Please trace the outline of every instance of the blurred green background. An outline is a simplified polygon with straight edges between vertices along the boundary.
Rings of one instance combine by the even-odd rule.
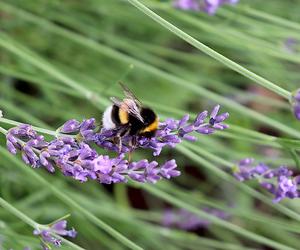
[[[126,246],[104,231],[98,223],[88,218],[71,203],[59,196],[55,190],[62,192],[87,211],[99,218],[144,249],[276,249],[266,243],[217,224],[191,231],[163,227],[161,222],[165,208],[190,206],[200,210],[205,206],[219,208],[230,214],[229,225],[237,226],[284,245],[289,249],[299,249],[299,200],[286,201],[273,206],[270,195],[260,189],[256,183],[238,184],[231,176],[231,167],[239,160],[246,157],[252,157],[277,166],[284,164],[292,167],[297,165],[299,144],[296,140],[283,143],[279,138],[300,138],[299,123],[293,116],[287,101],[228,68],[191,46],[150,19],[126,1],[112,0],[61,1],[57,0],[6,0],[0,2],[0,108],[6,118],[40,127],[55,130],[67,120],[95,117],[100,123],[102,111],[109,102],[109,96],[122,96],[122,92],[117,83],[121,79],[146,104],[156,110],[162,121],[167,117],[179,118],[186,113],[195,114],[221,103],[222,110],[230,113],[230,129],[210,136],[200,136],[196,144],[187,143],[175,150],[164,150],[160,159],[175,157],[182,175],[174,180],[161,182],[154,186],[146,185],[101,185],[93,182],[81,184],[67,178],[58,173],[51,175],[42,170],[33,170],[21,162],[20,157],[10,156],[5,148],[5,137],[1,135],[0,162],[0,195],[37,222],[48,223],[68,213],[72,213],[69,222],[79,233],[74,242],[86,249],[126,249]],[[300,2],[296,0],[279,1],[242,0],[235,6],[222,6],[214,17],[206,14],[175,10],[169,1],[152,1],[143,2],[162,17],[218,52],[289,91],[299,88],[300,36]],[[0,249],[23,249],[26,245],[39,250],[39,240],[32,235],[32,229],[4,210],[0,209]],[[145,157],[151,159],[151,154],[141,153],[135,155],[136,160]],[[176,201],[168,199],[155,190],[169,195]],[[49,183],[39,181],[36,173]],[[1,122],[2,128],[12,127]]]

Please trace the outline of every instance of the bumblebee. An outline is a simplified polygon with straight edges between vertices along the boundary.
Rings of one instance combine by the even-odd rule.
[[[159,121],[158,117],[152,109],[148,107],[143,106],[141,102],[138,99],[124,84],[120,83],[123,90],[125,96],[123,100],[115,97],[110,97],[113,104],[106,108],[105,112],[103,113],[102,122],[104,129],[111,129],[120,128],[120,136],[130,135],[132,136],[139,135],[144,136],[150,138],[154,136],[157,129]]]

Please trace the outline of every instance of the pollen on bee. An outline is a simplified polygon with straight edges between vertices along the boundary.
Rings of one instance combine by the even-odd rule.
[[[130,121],[129,120],[128,112],[127,112],[120,108],[119,111],[119,117],[121,124],[126,124]]]

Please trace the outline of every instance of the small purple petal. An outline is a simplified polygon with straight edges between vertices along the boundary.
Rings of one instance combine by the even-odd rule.
[[[186,116],[185,114],[181,120],[180,120],[178,125],[179,127],[183,127],[185,124],[186,126],[186,124],[189,119],[189,115],[187,113]]]
[[[210,134],[214,133],[215,130],[213,128],[207,127],[201,127],[196,130],[198,133],[205,134]]]
[[[78,132],[79,130],[80,124],[81,123],[74,119],[67,121],[62,127],[60,130],[62,133],[71,133]]]
[[[194,122],[194,126],[197,127],[201,125],[201,123],[202,125],[204,121],[208,115],[208,112],[206,111],[202,111],[204,112],[199,113],[196,118]]]
[[[15,155],[17,152],[17,150],[13,144],[14,143],[11,143],[8,139],[6,143],[7,148],[10,153]]]
[[[220,107],[220,105],[216,105],[213,109],[210,115],[210,118],[216,119],[216,117],[219,111]]]

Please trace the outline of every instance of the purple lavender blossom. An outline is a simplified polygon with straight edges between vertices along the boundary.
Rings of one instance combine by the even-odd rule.
[[[220,0],[204,0],[202,9],[208,14],[210,15],[214,15],[222,3]]]
[[[163,178],[169,179],[180,175],[180,173],[176,168],[177,166],[175,160],[166,161],[161,167],[156,161],[149,162],[145,159],[138,162],[128,162],[125,158],[125,154],[121,154],[114,158],[104,155],[100,155],[85,142],[78,142],[75,138],[64,136],[56,139],[48,143],[44,141],[44,138],[33,132],[32,127],[28,125],[21,125],[8,131],[7,139],[12,145],[8,145],[10,152],[15,153],[20,150],[22,153],[22,158],[25,163],[34,167],[44,167],[50,172],[54,172],[56,166],[65,176],[69,176],[81,182],[85,182],[89,179],[96,180],[100,183],[107,184],[123,182],[127,182],[127,178],[142,182],[154,183]],[[12,136],[16,134],[22,134],[23,141],[18,137]],[[26,133],[23,133],[24,128],[26,128]]]
[[[153,149],[153,156],[158,156],[164,147],[174,147],[183,140],[194,141],[198,139],[191,133],[210,134],[229,127],[223,123],[228,117],[229,113],[218,114],[220,107],[218,104],[209,115],[208,111],[204,111],[198,114],[193,122],[189,122],[190,118],[186,114],[181,120],[167,119],[160,123],[155,135],[150,138],[139,135],[132,136],[128,135],[122,137],[120,143],[116,142],[116,137],[119,133],[119,128],[108,130],[103,129],[99,132],[97,132],[94,118],[84,120],[80,122],[73,119],[68,121],[60,127],[58,137],[50,142],[45,141],[44,137],[40,135],[28,124],[22,124],[9,130],[6,136],[8,150],[13,154],[20,152],[24,162],[34,168],[44,168],[51,173],[57,170],[70,177],[81,182],[85,182],[89,180],[95,180],[100,183],[107,184],[125,182],[129,179],[141,182],[151,183],[155,183],[163,178],[168,179],[179,176],[180,172],[176,169],[177,165],[175,160],[170,160],[160,165],[156,160],[150,161],[145,159],[135,162],[129,162],[125,158],[125,153],[132,152],[138,148]],[[117,153],[116,157],[110,157],[107,155],[100,155],[91,146],[97,146],[103,149]]]
[[[238,181],[244,181],[253,179],[257,179],[260,183],[261,186],[271,193],[275,195],[273,202],[277,203],[278,202],[285,198],[289,198],[291,199],[295,198],[300,197],[300,191],[298,187],[299,183],[299,176],[293,177],[292,178],[293,172],[286,167],[282,166],[276,169],[271,169],[266,165],[262,163],[255,165],[254,163],[254,159],[247,158],[239,162],[237,169],[234,170],[234,175]]]
[[[174,148],[179,143],[181,143],[182,139],[190,141],[195,141],[196,137],[190,134],[194,132],[202,134],[211,134],[218,130],[223,130],[228,128],[229,126],[223,123],[229,116],[228,112],[217,115],[221,106],[217,105],[213,109],[209,117],[208,116],[208,111],[204,111],[198,114],[194,122],[188,123],[189,119],[189,115],[184,115],[182,119],[178,120],[170,118],[160,123],[155,136],[151,138],[147,138],[142,136],[138,136],[134,139],[137,143],[133,147],[129,145],[132,140],[130,136],[122,137],[122,147],[121,152],[125,153],[130,151],[134,151],[136,147],[139,148],[148,148],[154,151],[153,155],[158,156],[164,147],[169,147]],[[97,145],[106,149],[114,151],[119,151],[118,147],[112,142],[117,132],[113,130],[106,130],[102,129],[100,133],[96,133],[93,140]],[[209,120],[206,123],[205,120]]]
[[[66,230],[67,225],[67,221],[66,220],[62,220],[57,222],[56,222],[46,229],[35,229],[33,232],[34,235],[40,236],[41,242],[42,247],[44,250],[51,249],[51,245],[58,247],[62,246],[61,245],[61,241],[57,236],[57,235],[62,236],[67,236],[72,238],[76,238],[77,233],[73,227],[71,230]]]
[[[240,0],[174,0],[173,2],[173,6],[176,8],[184,10],[188,10],[199,11],[201,10],[205,12],[210,15],[214,15],[219,7],[225,4],[229,4],[233,5],[237,3]]]
[[[163,216],[163,220],[162,223],[165,227],[169,227],[176,228],[184,230],[195,230],[199,228],[207,228],[211,224],[209,220],[199,218],[199,217],[192,213],[186,210],[182,209],[168,209],[164,212]],[[229,215],[225,212],[219,209],[204,207],[202,210],[207,213],[211,215],[213,215],[221,219],[225,220],[229,219]]]
[[[293,92],[291,100],[291,103],[294,115],[299,121],[300,119],[300,89],[297,89],[297,90]]]
[[[176,0],[173,2],[173,6],[176,8],[184,10],[192,10],[199,11],[200,9],[200,4],[198,0]]]

